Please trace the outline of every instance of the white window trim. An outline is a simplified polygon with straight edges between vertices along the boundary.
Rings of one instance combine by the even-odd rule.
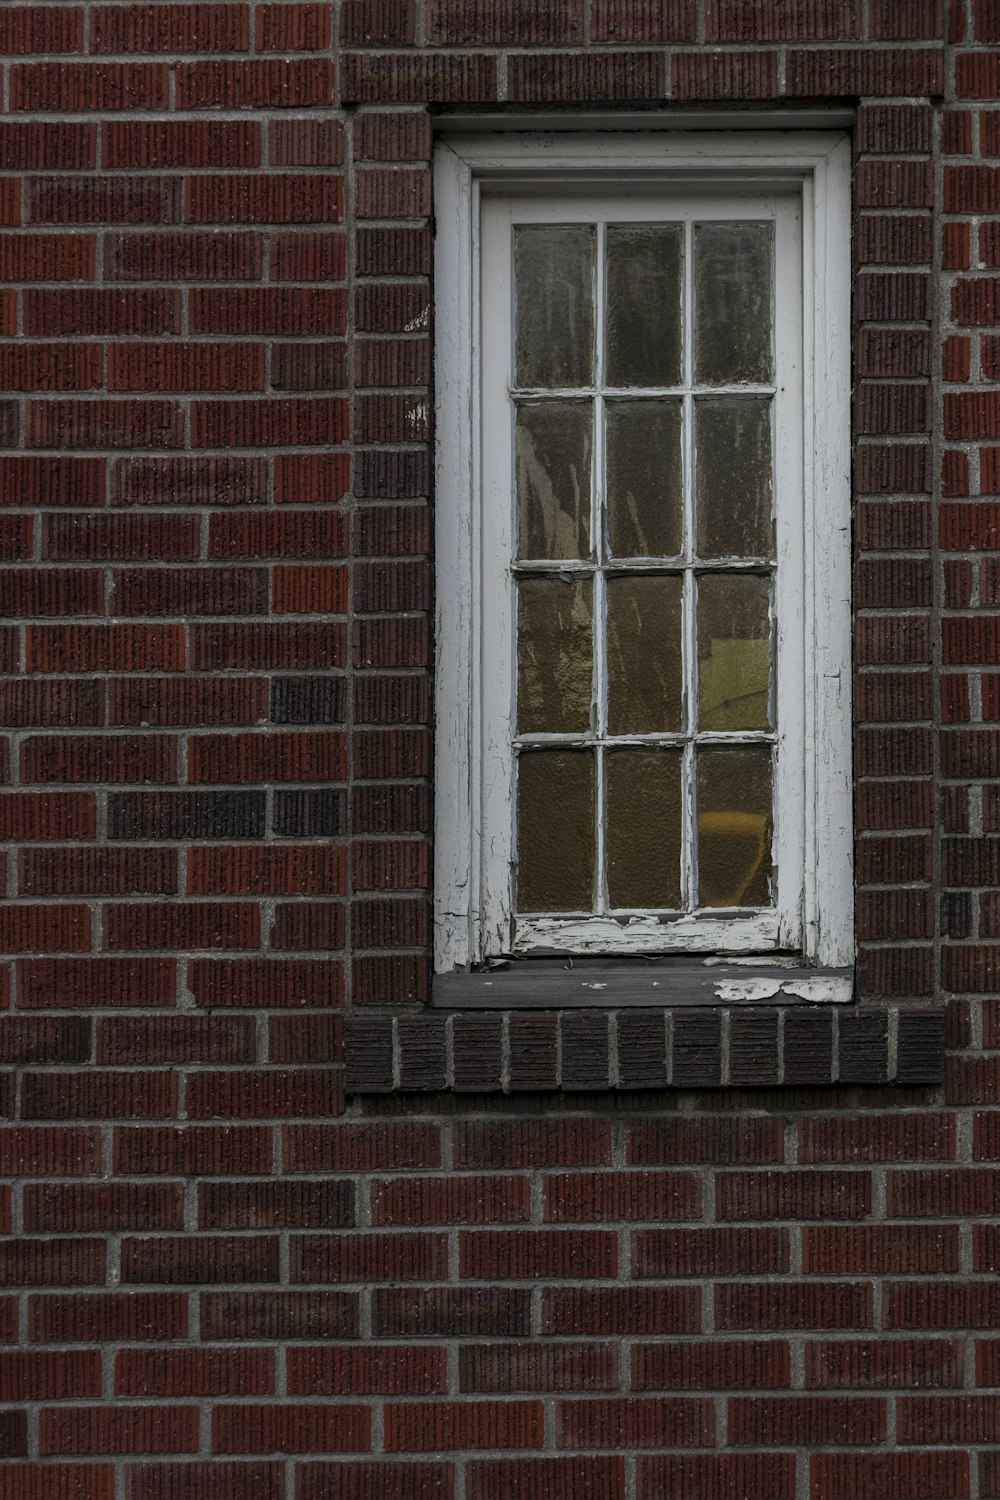
[[[801,191],[803,284],[813,292],[804,299],[803,377],[805,393],[804,464],[803,659],[816,663],[804,680],[804,759],[799,953],[805,963],[842,969],[853,962],[853,911],[850,656],[850,141],[840,132],[664,133],[653,135],[450,135],[435,153],[437,416],[436,534],[437,548],[437,707],[435,855],[435,972],[465,969],[510,942],[505,914],[487,924],[483,871],[498,854],[483,841],[483,800],[499,779],[484,742],[485,685],[491,672],[481,632],[481,565],[488,565],[482,519],[480,264],[481,192],[497,184],[514,191],[595,188],[630,181],[638,186],[705,183],[723,190],[752,186]],[[650,933],[636,930],[634,944],[618,942],[621,952],[663,951]],[[719,951],[718,941],[692,933],[687,952]],[[746,931],[728,946],[754,947],[754,934]]]

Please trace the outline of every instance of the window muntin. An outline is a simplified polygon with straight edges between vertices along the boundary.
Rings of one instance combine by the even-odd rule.
[[[513,853],[511,706],[515,697],[512,573],[513,507],[497,509],[498,469],[506,469],[506,495],[516,460],[509,425],[500,444],[486,414],[499,344],[514,339],[509,298],[485,297],[510,274],[510,252],[499,266],[491,258],[487,218],[504,199],[534,197],[545,210],[536,222],[552,222],[553,206],[577,198],[592,219],[595,199],[615,198],[615,223],[642,196],[697,199],[700,219],[711,219],[715,192],[728,199],[771,193],[800,204],[802,256],[786,267],[791,279],[778,266],[777,286],[802,286],[802,422],[792,424],[791,436],[804,445],[798,501],[804,537],[790,551],[779,508],[775,557],[802,608],[798,620],[778,610],[778,659],[783,631],[796,643],[803,668],[798,674],[800,727],[794,734],[780,695],[788,692],[789,674],[782,668],[777,685],[778,735],[797,748],[800,765],[801,837],[793,834],[783,798],[774,833],[779,878],[788,877],[800,893],[786,904],[794,918],[791,939],[779,921],[776,940],[762,940],[759,923],[725,921],[728,943],[718,941],[721,924],[676,923],[677,950],[722,980],[730,974],[740,998],[776,993],[772,977],[749,981],[725,954],[786,950],[781,991],[842,1000],[850,995],[854,916],[851,826],[849,360],[850,241],[850,137],[822,127],[699,132],[692,125],[641,132],[522,134],[495,131],[444,134],[435,155],[437,472],[436,474],[437,597],[436,662],[435,995],[439,1003],[502,1004],[508,976],[469,972],[492,956],[511,951]],[[641,920],[626,926],[626,946],[613,942],[624,926],[604,918],[591,919],[572,951],[619,954],[664,952],[661,923],[645,944]],[[670,776],[639,780],[643,795],[669,808]],[[559,542],[571,551],[590,546],[590,516],[570,517],[588,531],[581,542]],[[661,981],[650,979],[649,1003],[670,1002]],[[787,453],[789,431],[773,431],[774,451]],[[609,796],[628,807],[628,797],[608,776]],[[510,400],[501,380],[493,393],[503,403]],[[731,997],[728,981],[716,987],[720,998]],[[500,591],[501,610],[491,610],[491,594]],[[794,966],[819,967],[811,979]]]
[[[800,934],[796,858],[785,880],[777,852],[801,835],[801,640],[780,624],[801,567],[801,210],[797,196],[768,193],[713,196],[652,193],[558,201],[503,196],[483,201],[483,358],[484,554],[508,565],[484,570],[483,636],[497,644],[497,689],[486,694],[485,736],[508,762],[484,841],[496,853],[486,890],[509,951],[678,951],[697,941],[718,950],[798,945]]]

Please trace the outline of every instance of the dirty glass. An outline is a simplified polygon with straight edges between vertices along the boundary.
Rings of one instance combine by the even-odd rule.
[[[682,583],[677,576],[625,575],[607,579],[607,633],[608,729],[613,735],[676,731],[682,727],[682,660],[681,615]]]
[[[517,716],[519,733],[584,732],[590,725],[592,690],[592,583],[589,578],[544,577],[520,579],[518,594],[517,669]]]
[[[771,398],[728,396],[695,400],[695,485],[697,552],[703,558],[737,557],[769,559],[773,549],[772,498]]]
[[[694,337],[695,377],[698,384],[717,385],[769,382],[772,378],[773,230],[771,223],[732,223],[704,223],[694,227]]]
[[[681,552],[683,503],[681,443],[681,400],[662,397],[658,399],[610,400],[606,404],[606,497],[610,553],[618,558],[674,556]]]
[[[586,559],[590,550],[591,461],[592,447],[592,406],[590,401],[523,402],[517,406],[515,437],[518,557],[529,559]]]
[[[699,667],[699,728],[712,731],[755,730],[769,728],[769,657],[770,635],[769,612],[770,591],[768,577],[748,574],[704,574],[698,580],[697,628]]]
[[[517,764],[517,905],[521,912],[590,912],[593,903],[594,833],[594,775],[593,752],[578,750],[535,750],[520,753]]]
[[[515,229],[515,335],[517,383],[521,388],[561,388],[587,386],[592,383],[594,343],[594,280],[596,233],[594,226],[523,226]]]
[[[771,905],[771,747],[756,746],[738,749],[699,749],[697,767],[697,819],[700,904],[709,907],[761,906]]]
[[[607,231],[606,382],[613,387],[669,386],[681,383],[682,280],[683,226],[675,225],[609,226]]]
[[[612,909],[678,909],[681,901],[681,751],[670,749],[631,750],[609,750],[607,757],[607,875],[609,903]]]

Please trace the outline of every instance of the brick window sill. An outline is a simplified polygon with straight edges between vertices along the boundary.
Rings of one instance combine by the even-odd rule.
[[[795,1004],[663,1008],[630,1005],[622,1008],[484,1009],[447,1012],[430,1006],[419,1015],[350,1016],[346,1035],[346,1091],[353,1095],[450,1090],[469,1093],[592,1092],[691,1088],[856,1085],[935,1085],[943,1079],[945,1014],[942,1007],[811,1005]]]

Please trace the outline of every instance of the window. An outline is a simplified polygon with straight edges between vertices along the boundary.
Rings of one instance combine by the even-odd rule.
[[[850,802],[847,153],[844,136],[803,134],[450,138],[438,153],[438,760],[436,970],[447,975],[511,955],[776,957],[789,964],[844,968],[852,961]]]

